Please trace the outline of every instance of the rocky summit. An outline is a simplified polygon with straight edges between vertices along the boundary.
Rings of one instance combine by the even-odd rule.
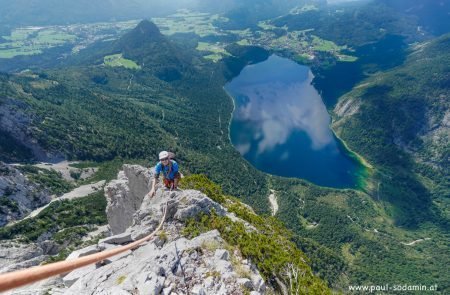
[[[246,223],[199,191],[193,190],[168,191],[160,187],[153,198],[146,196],[152,176],[148,169],[135,165],[124,165],[116,180],[111,181],[106,187],[105,192],[108,203],[106,211],[108,218],[111,236],[100,240],[97,244],[73,252],[66,258],[69,260],[105,250],[115,248],[139,239],[153,232],[161,220],[166,205],[167,211],[163,228],[154,238],[135,249],[110,258],[96,265],[90,265],[73,271],[61,277],[25,287],[19,291],[23,294],[47,293],[52,294],[224,294],[264,294],[268,289],[256,266],[242,256],[239,251],[228,245],[217,230],[205,232],[192,239],[188,239],[182,236],[186,221],[202,213],[209,213],[212,209],[220,216],[226,215],[236,222]],[[247,229],[252,229],[246,224]]]

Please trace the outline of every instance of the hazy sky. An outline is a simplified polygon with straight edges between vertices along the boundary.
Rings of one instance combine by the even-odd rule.
[[[330,4],[333,4],[347,2],[365,1],[368,1],[366,0],[328,0],[326,1]]]

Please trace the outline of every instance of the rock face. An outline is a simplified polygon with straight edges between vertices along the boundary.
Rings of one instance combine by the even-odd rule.
[[[350,116],[358,112],[361,105],[361,103],[359,99],[354,98],[350,98],[348,99],[339,101],[336,106],[334,110],[334,113],[340,117],[345,117]]]
[[[34,209],[50,202],[51,198],[48,192],[42,189],[37,185],[31,182],[18,170],[13,166],[0,162],[0,226],[3,226],[11,221],[18,220],[22,218]]]
[[[144,197],[148,192],[148,184],[152,177],[148,170],[139,166],[124,165],[117,179],[108,184],[106,191],[108,202],[107,212],[113,236],[100,240],[98,244],[73,252],[67,259],[74,258],[116,247],[123,243],[131,242],[151,233],[158,225],[162,217],[164,206],[168,207],[163,229],[155,238],[136,249],[108,259],[101,264],[88,266],[71,272],[63,278],[64,286],[54,287],[50,294],[214,294],[243,294],[250,291],[254,294],[261,294],[265,292],[266,287],[263,279],[254,265],[240,255],[239,251],[228,245],[222,238],[217,230],[209,231],[189,240],[181,236],[185,220],[202,212],[208,212],[213,209],[220,215],[229,215],[223,207],[198,191],[190,190],[169,192],[159,188],[153,198]],[[238,218],[234,217],[235,222],[239,222]]]
[[[149,191],[149,183],[152,176],[150,170],[141,166],[133,165],[124,165],[123,171],[119,172],[118,179],[111,182],[105,187],[105,190],[108,204],[107,207],[107,212],[108,222],[112,233],[115,234],[123,233],[128,227],[132,225],[133,219],[133,214],[141,207],[144,197]]]
[[[8,241],[4,241],[0,243],[0,273],[4,273],[37,265],[48,257],[44,255],[44,251],[38,245],[32,244],[27,245]]]
[[[64,159],[64,157],[61,153],[56,151],[54,152],[47,151],[41,147],[33,136],[33,134],[31,126],[33,121],[43,121],[35,115],[25,112],[31,107],[22,101],[18,100],[5,98],[0,105],[0,129],[8,134],[22,145],[30,150],[35,159],[35,160],[47,162],[58,162]]]

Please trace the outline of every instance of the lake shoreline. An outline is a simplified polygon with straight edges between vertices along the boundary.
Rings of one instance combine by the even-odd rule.
[[[356,152],[349,148],[346,142],[340,137],[338,135],[333,128],[331,124],[330,123],[330,128],[334,135],[343,145],[347,151],[359,161],[361,165],[362,165],[366,168],[373,170],[374,168],[367,160]]]
[[[224,85],[223,89],[231,100],[233,106],[228,127],[228,138],[233,147],[254,167],[258,170],[271,175],[305,180],[319,186],[340,189],[364,189],[366,185],[367,169],[372,166],[355,152],[351,151],[345,143],[335,134],[330,125],[332,119],[324,105],[323,99],[314,87],[310,83],[314,77],[309,67],[300,65],[288,59],[272,55],[255,71],[255,67],[249,68],[244,68],[240,75]],[[243,93],[235,93],[237,89],[232,87],[243,87]],[[237,121],[238,125],[234,125],[237,115],[244,117]],[[292,166],[291,170],[282,169],[288,164]],[[238,141],[235,132],[241,132],[240,139]],[[247,109],[243,113],[241,104],[245,105]],[[285,105],[291,106],[286,114]],[[256,88],[248,88],[255,83]],[[283,163],[276,166],[272,163]],[[273,74],[263,74],[269,72]]]
[[[370,176],[373,172],[375,168],[363,157],[356,152],[349,148],[346,142],[340,137],[337,134],[330,123],[330,129],[335,137],[336,137],[345,149],[349,156],[355,159],[358,163],[362,165],[363,169],[363,173],[361,173],[358,177],[360,181],[358,185],[361,189],[365,189],[369,187],[369,181],[368,181]]]

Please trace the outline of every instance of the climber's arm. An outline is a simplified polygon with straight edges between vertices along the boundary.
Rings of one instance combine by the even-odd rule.
[[[154,176],[152,180],[150,192],[146,195],[150,197],[150,198],[154,196],[155,192],[156,183],[157,183],[159,179],[159,175],[161,171],[161,169],[160,165],[158,165],[155,167]]]

